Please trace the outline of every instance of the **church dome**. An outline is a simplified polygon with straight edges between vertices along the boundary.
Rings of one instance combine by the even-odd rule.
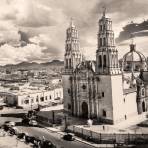
[[[122,67],[123,65],[123,70],[126,71],[138,71],[146,69],[147,65],[146,63],[146,59],[144,55],[140,52],[136,50],[136,46],[135,44],[131,44],[130,47],[130,51],[123,56],[123,63]]]
[[[131,44],[130,47],[130,53],[129,51],[126,55],[125,53],[124,60],[128,62],[128,61],[131,62],[135,61],[136,63],[136,61],[139,62],[137,61],[141,62],[145,62],[146,60],[145,56],[141,53],[140,52],[135,50],[135,46],[137,45]]]

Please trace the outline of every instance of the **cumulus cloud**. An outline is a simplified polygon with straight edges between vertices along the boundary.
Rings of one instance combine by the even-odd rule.
[[[118,43],[119,41],[119,43],[132,37],[145,36],[145,37],[148,36],[148,20],[144,21],[140,23],[136,23],[132,22],[123,27],[123,31],[120,32],[119,36],[116,40]]]
[[[0,57],[0,64],[9,63],[17,63],[23,61],[36,61],[40,62],[44,61],[48,61],[52,59],[63,59],[65,42],[65,33],[67,26],[68,28],[70,18],[73,17],[76,25],[79,31],[80,41],[82,53],[84,51],[86,57],[90,59],[94,59],[97,45],[98,21],[101,15],[102,11],[102,7],[105,5],[107,8],[107,16],[111,17],[113,21],[113,28],[115,32],[116,38],[122,30],[122,26],[123,27],[130,21],[142,21],[140,20],[147,17],[148,11],[147,7],[148,1],[146,0],[141,1],[133,0],[106,0],[108,1],[100,0],[94,0],[90,1],[86,0],[46,0],[1,0],[0,11],[0,49],[3,53]],[[12,56],[8,56],[11,52]],[[124,41],[122,45],[126,44]],[[121,43],[119,47],[120,50]]]
[[[34,58],[36,62],[40,62],[41,61],[43,56],[44,56],[42,50],[44,49],[40,47],[40,46],[32,44],[28,44],[27,46],[23,47],[16,47],[6,44],[0,47],[1,54],[0,55],[0,57],[1,61],[0,59],[0,64],[5,65],[3,64],[8,64],[12,63],[13,64],[18,63],[24,61],[28,61],[28,58],[30,61],[34,61]]]
[[[60,22],[58,21],[63,19],[63,18],[61,10],[57,8],[55,9],[51,8],[49,4],[49,6],[44,5],[39,2],[35,0],[2,0],[3,2],[1,6],[0,7],[0,18],[4,20],[12,20],[18,25],[28,27],[35,27],[48,26],[52,26],[57,24],[58,23]],[[56,16],[59,16],[60,18],[61,19],[57,19]]]

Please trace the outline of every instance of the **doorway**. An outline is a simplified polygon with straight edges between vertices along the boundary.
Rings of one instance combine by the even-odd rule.
[[[142,105],[142,109],[144,113],[146,110],[145,103],[143,100]]]
[[[88,104],[85,102],[83,102],[82,105],[82,117],[84,118],[88,118]]]

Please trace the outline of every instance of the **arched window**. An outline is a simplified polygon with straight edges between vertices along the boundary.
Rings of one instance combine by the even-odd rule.
[[[99,57],[99,67],[102,67],[102,58],[100,54]]]
[[[106,25],[104,25],[103,28],[103,30],[106,30]]]
[[[145,89],[143,87],[141,90],[141,96],[145,96]]]
[[[36,101],[37,102],[39,102],[39,96],[37,94]]]
[[[100,46],[102,46],[102,38],[100,38]]]
[[[67,43],[66,45],[66,51],[68,51],[68,47],[69,47]]]
[[[112,46],[113,45],[112,40],[112,38],[110,38],[110,46]]]
[[[104,30],[102,29],[102,25],[100,25],[100,31]]]
[[[71,68],[71,59],[69,59],[69,68]]]
[[[106,38],[103,38],[103,45],[106,46]]]
[[[103,66],[106,67],[106,55],[104,55],[103,58],[103,63],[104,61]]]
[[[107,111],[103,110],[103,116],[106,117],[106,112]]]
[[[112,66],[115,67],[114,55],[112,55],[112,60],[111,58],[112,62]]]
[[[68,59],[66,59],[66,68],[68,68]]]

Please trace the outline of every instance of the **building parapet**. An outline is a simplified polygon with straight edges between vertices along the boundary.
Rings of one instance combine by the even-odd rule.
[[[125,95],[131,93],[133,93],[137,91],[136,87],[132,88],[126,89],[123,89],[123,94]]]

